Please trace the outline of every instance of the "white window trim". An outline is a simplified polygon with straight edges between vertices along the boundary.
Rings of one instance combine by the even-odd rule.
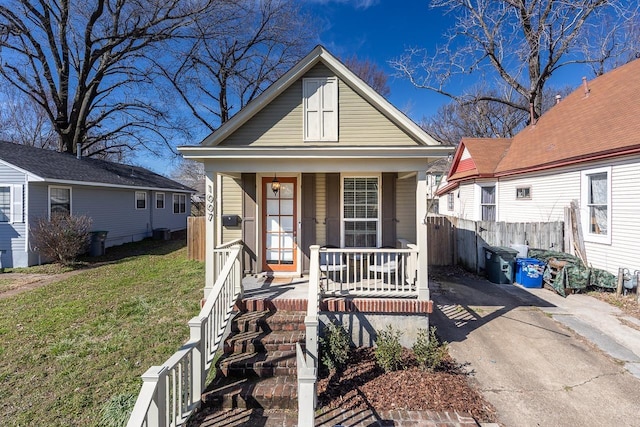
[[[9,205],[8,220],[6,221],[0,221],[0,225],[1,224],[8,223],[6,224],[14,223],[13,219],[14,217],[14,196],[15,186],[10,184],[0,184],[0,188],[9,188]]]
[[[611,201],[612,191],[612,167],[605,167],[581,171],[581,196],[580,209],[581,223],[583,234],[583,239],[587,242],[606,244],[611,244],[612,240],[612,205]],[[588,220],[589,216],[588,199],[588,189],[589,175],[599,174],[600,173],[607,173],[607,235],[599,235],[590,233]]]
[[[173,214],[185,214],[187,210],[186,195],[187,194],[177,193],[173,193],[172,196],[172,210]],[[185,203],[184,201],[185,210],[184,212],[180,212],[180,204],[181,206],[180,199],[182,197],[184,197]],[[175,211],[175,201],[176,197],[178,200],[178,212]]]
[[[344,178],[378,178],[378,213],[377,226],[376,247],[380,247],[382,243],[382,232],[381,228],[382,220],[381,218],[382,214],[381,200],[382,192],[382,174],[350,174],[346,173],[341,175],[340,182],[340,229],[341,247],[345,247],[345,229],[344,224],[345,220],[344,213]]]
[[[155,195],[155,209],[165,209],[166,207],[166,202],[165,193],[163,192],[156,192]],[[159,196],[162,196],[162,201],[163,206],[160,208],[158,208],[158,204]]]
[[[146,210],[147,208],[147,192],[145,191],[135,191],[134,198],[134,205],[136,210]],[[143,194],[144,196],[145,207],[143,208],[139,208],[138,205],[138,196],[139,194]]]
[[[69,197],[70,213],[68,214],[72,215],[73,213],[73,206],[72,187],[66,186],[55,186],[51,185],[49,186],[48,187],[48,194],[47,203],[48,211],[48,215],[49,221],[51,218],[51,190],[54,189],[68,189],[69,191]]]
[[[519,186],[521,187],[516,187],[516,200],[532,200],[532,190],[531,186]],[[527,189],[529,190],[529,194],[528,197],[518,197],[518,190],[522,190],[520,189]]]
[[[475,187],[475,199],[477,202],[474,207],[475,213],[475,217],[477,221],[482,221],[482,188],[487,187],[495,187],[495,200],[494,207],[495,205],[496,215],[495,222],[499,222],[499,212],[498,208],[499,194],[499,187],[497,182],[488,182],[484,183],[478,183]]]
[[[338,79],[335,77],[319,77],[317,78],[303,78],[303,97],[302,101],[303,107],[303,142],[338,142],[339,126]],[[319,87],[323,88],[319,96],[321,97],[318,115],[320,136],[316,137],[309,136],[307,131],[309,124],[307,109],[308,104],[306,101],[309,96],[306,92],[306,82],[314,82],[319,82]],[[325,129],[324,116],[323,111],[333,111],[335,118],[334,128],[328,133],[323,134],[323,129]],[[322,109],[325,87],[332,87],[335,92],[331,104],[327,110]]]

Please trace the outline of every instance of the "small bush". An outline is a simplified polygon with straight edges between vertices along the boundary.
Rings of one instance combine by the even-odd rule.
[[[127,423],[136,401],[137,395],[130,393],[123,393],[111,397],[102,407],[100,413],[100,426],[107,427],[123,427],[127,425]]]
[[[377,331],[376,347],[374,351],[376,360],[378,364],[385,372],[389,372],[397,370],[401,368],[402,356],[402,347],[400,343],[400,337],[402,336],[402,332],[394,329],[391,325],[387,325],[386,330]]]
[[[52,215],[51,219],[41,218],[37,219],[32,230],[32,237],[34,245],[43,257],[65,265],[71,265],[77,258],[81,254],[87,251],[92,220],[86,216]]]
[[[442,363],[448,354],[448,349],[446,341],[440,344],[436,335],[436,327],[431,327],[428,332],[426,329],[419,329],[417,339],[412,349],[417,360],[421,367],[430,371],[433,371],[440,367]]]
[[[319,339],[321,358],[321,362],[330,370],[343,368],[348,360],[350,349],[350,338],[347,332],[341,325],[331,322],[325,327],[324,336]]]

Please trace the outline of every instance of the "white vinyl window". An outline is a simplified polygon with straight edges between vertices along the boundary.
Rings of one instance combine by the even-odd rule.
[[[160,193],[156,193],[156,209],[164,209],[165,205],[165,193],[158,192]]]
[[[454,194],[455,193],[451,192],[447,194],[447,207],[448,211],[453,211],[454,209]]]
[[[12,205],[11,196],[11,187],[7,186],[0,186],[0,222],[10,222],[11,218],[11,203]]]
[[[71,201],[71,187],[61,187],[49,186],[49,214],[50,218],[56,215],[71,215],[72,210]]]
[[[582,217],[584,239],[588,241],[611,244],[611,168],[601,168],[588,171],[583,171],[581,175]]]
[[[481,186],[481,221],[496,221],[496,185],[490,186]]]
[[[186,213],[186,195],[184,194],[173,194],[173,213],[175,214],[179,214]]]
[[[146,209],[147,192],[135,192],[135,206],[137,210],[142,210]]]
[[[517,187],[516,190],[516,199],[523,200],[530,200],[531,198],[531,187]]]
[[[334,77],[329,77],[325,78],[303,78],[303,99],[304,141],[338,141],[338,80]]]
[[[379,223],[379,177],[343,177],[343,235],[345,247],[378,247]]]

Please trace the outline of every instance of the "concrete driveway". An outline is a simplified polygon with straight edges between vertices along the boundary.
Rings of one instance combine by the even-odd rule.
[[[607,305],[585,295],[571,295],[566,300],[545,289],[531,291],[515,285],[497,285],[465,273],[445,274],[434,275],[431,285],[431,296],[435,305],[430,324],[437,326],[439,336],[450,343],[450,352],[457,362],[464,364],[483,394],[496,407],[500,423],[506,426],[640,426],[640,380],[632,374],[640,365],[640,327],[617,330],[613,325],[620,314]],[[623,339],[616,337],[617,333],[634,336]],[[600,317],[607,328],[599,329]],[[616,330],[608,334],[607,327]]]

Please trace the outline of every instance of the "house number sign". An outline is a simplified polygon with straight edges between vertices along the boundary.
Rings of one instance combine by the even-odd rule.
[[[206,207],[207,213],[207,221],[212,222],[213,220],[215,208],[215,201],[213,193],[213,188],[210,184],[207,189],[207,203]]]

